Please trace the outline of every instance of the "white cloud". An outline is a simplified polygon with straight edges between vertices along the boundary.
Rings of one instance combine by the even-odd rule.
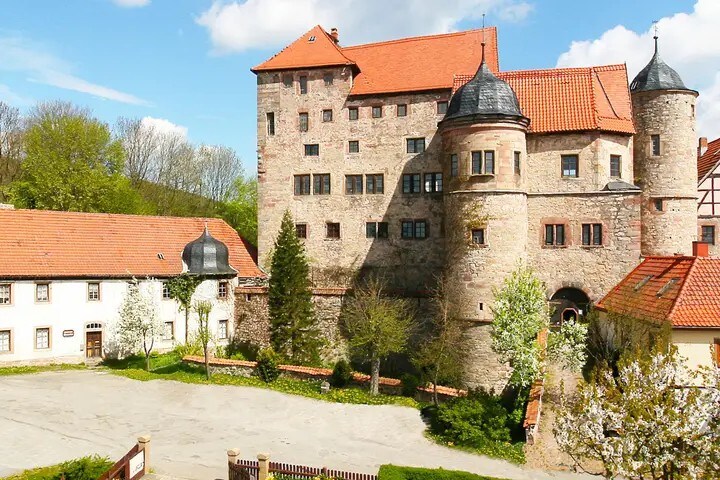
[[[487,13],[488,24],[492,25],[495,16],[505,21],[520,21],[532,12],[533,7],[530,3],[520,0],[445,0],[440,10],[436,0],[413,0],[401,8],[389,7],[387,0],[247,0],[243,2],[222,0],[215,0],[211,7],[197,18],[196,22],[208,30],[215,53],[232,53],[254,48],[282,48],[318,23],[326,28],[339,27],[341,43],[347,45],[409,36],[454,31],[461,20],[479,21],[483,12]],[[412,18],[408,21],[408,11],[412,11]]]
[[[144,7],[150,4],[150,0],[112,0],[114,4],[115,4],[121,7],[128,8]]]
[[[720,0],[697,0],[692,13],[680,13],[661,19],[657,22],[660,54],[664,61],[678,72],[687,86],[701,92],[698,101],[698,134],[714,138],[720,135],[720,52],[720,43],[714,40],[717,35],[717,26],[720,21]],[[558,67],[599,65],[611,63],[627,63],[630,81],[647,63],[653,54],[653,27],[644,32],[636,32],[619,25],[603,33],[598,39],[572,42],[568,50],[560,56],[557,63]]]
[[[16,107],[21,107],[30,106],[33,102],[33,100],[16,93],[8,86],[0,83],[0,101]]]
[[[140,121],[143,127],[154,129],[157,133],[166,134],[173,134],[187,139],[188,128],[174,123],[166,119],[157,118],[146,116]]]
[[[148,102],[131,94],[93,83],[72,74],[70,65],[58,58],[46,52],[40,47],[18,37],[5,37],[0,39],[0,71],[22,72],[28,75],[28,80],[64,89],[92,95],[101,98],[131,104],[149,106]]]

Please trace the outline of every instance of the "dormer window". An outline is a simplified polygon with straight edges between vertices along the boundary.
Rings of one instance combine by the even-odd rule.
[[[317,37],[313,35],[308,38],[308,42],[310,43],[315,42],[316,38]]]
[[[677,278],[671,278],[655,295],[659,298],[669,291],[671,287],[678,283],[678,281],[681,279]]]
[[[650,279],[652,279],[653,275],[646,275],[645,277],[638,282],[635,286],[633,290],[637,292],[638,291],[649,282]]]

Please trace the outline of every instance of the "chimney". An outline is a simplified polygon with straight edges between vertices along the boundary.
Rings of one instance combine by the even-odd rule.
[[[339,42],[339,36],[338,29],[334,27],[330,29],[332,30],[331,31],[330,34],[336,44],[340,43]]]
[[[692,245],[693,245],[693,256],[698,257],[709,257],[709,244],[702,242],[694,241]]]
[[[699,138],[698,149],[698,157],[702,156],[707,150],[708,148],[708,142],[707,137],[701,137]]]

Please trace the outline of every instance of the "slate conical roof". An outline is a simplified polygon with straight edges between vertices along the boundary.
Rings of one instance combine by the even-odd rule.
[[[522,114],[518,99],[512,88],[508,83],[494,75],[487,65],[483,56],[482,61],[476,73],[472,79],[462,86],[453,94],[443,121],[463,118],[490,119],[510,119],[528,121]]]
[[[222,242],[214,238],[210,234],[206,224],[203,234],[198,238],[185,246],[182,254],[182,258],[188,269],[187,273],[194,275],[206,276],[229,275],[233,275],[237,273],[229,264],[229,254],[228,247]]]
[[[655,35],[655,49],[653,57],[647,65],[639,72],[630,85],[631,92],[635,92],[659,90],[686,90],[693,91],[685,86],[678,73],[664,62],[660,57],[658,51],[658,37]]]

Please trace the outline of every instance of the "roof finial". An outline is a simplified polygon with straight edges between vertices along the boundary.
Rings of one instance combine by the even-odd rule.
[[[208,223],[206,220],[204,223],[204,233],[205,235],[209,235]]]
[[[481,65],[486,62],[485,61],[485,44],[486,46],[485,39],[485,13],[483,13],[482,16],[482,32],[481,53]]]
[[[654,35],[653,37],[655,45],[655,52],[657,55],[658,47],[658,20],[654,20],[653,22],[654,28]]]

